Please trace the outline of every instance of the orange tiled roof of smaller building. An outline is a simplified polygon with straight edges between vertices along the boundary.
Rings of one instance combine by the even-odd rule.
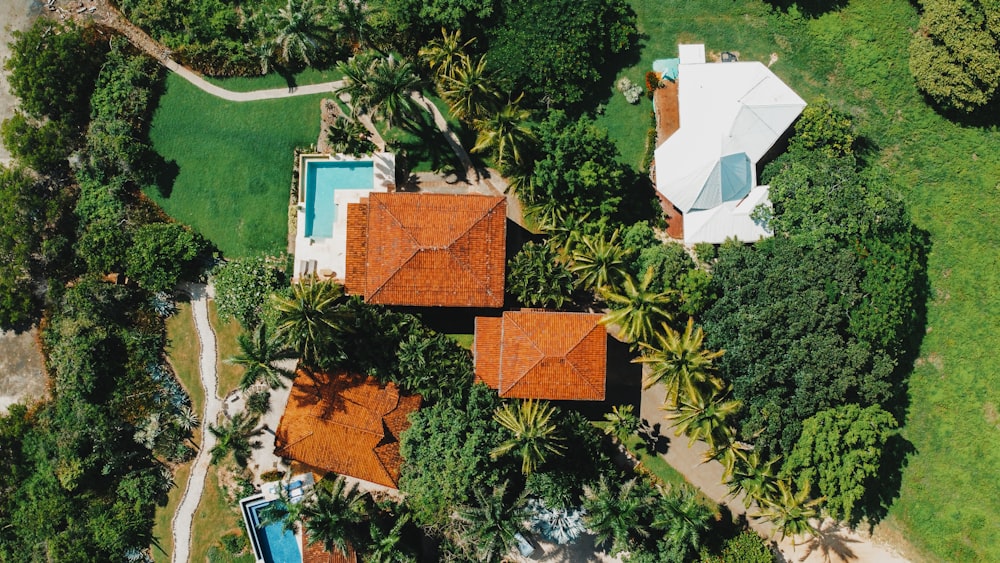
[[[338,550],[328,551],[321,542],[308,543],[307,533],[303,533],[302,563],[357,563],[358,560],[357,555],[352,545],[348,544],[346,556]]]
[[[526,310],[504,312],[501,318],[480,317],[476,319],[474,356],[477,379],[498,390],[502,398],[532,398],[556,400],[601,400],[605,398],[606,374],[607,332],[599,322],[602,315],[596,314]]]
[[[293,385],[286,408],[276,432],[276,454],[320,469],[350,476],[393,488],[397,487],[402,460],[399,450],[399,435],[409,426],[408,415],[418,409],[421,403],[420,396],[402,396],[394,384],[381,385],[373,378],[342,373],[330,374],[300,369]]]
[[[504,299],[504,281],[506,258],[506,198],[498,196],[413,193],[372,193],[366,202],[348,205],[347,247],[350,255],[347,260],[345,283],[348,292],[363,295],[366,302],[393,305],[466,307],[502,307]]]

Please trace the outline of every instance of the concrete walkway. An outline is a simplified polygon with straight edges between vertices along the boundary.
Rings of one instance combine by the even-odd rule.
[[[205,404],[201,419],[202,443],[193,464],[186,488],[172,520],[173,549],[170,560],[175,563],[185,563],[190,560],[191,536],[194,514],[201,499],[210,462],[210,451],[215,444],[215,438],[208,430],[208,424],[216,421],[223,406],[217,395],[217,351],[215,334],[210,324],[208,314],[208,299],[211,295],[212,288],[202,284],[187,284],[181,289],[191,295],[192,312],[200,345],[199,365],[200,369],[200,379],[205,392]]]
[[[640,417],[647,425],[659,430],[659,434],[669,440],[667,451],[661,456],[691,483],[714,501],[727,507],[734,517],[747,514],[750,527],[766,538],[771,537],[775,529],[767,522],[749,517],[743,503],[743,495],[733,498],[729,496],[727,487],[723,482],[723,465],[717,461],[703,462],[704,457],[709,448],[705,442],[697,441],[689,446],[686,436],[675,436],[675,429],[661,408],[666,395],[664,386],[657,385],[641,393]],[[828,520],[821,525],[823,533],[812,543],[806,538],[799,538],[797,547],[790,537],[776,543],[784,560],[808,563],[822,563],[835,560],[880,563],[904,563],[908,561],[889,546],[879,543],[868,535],[843,528]],[[752,505],[750,513],[756,513],[756,508]],[[823,551],[829,551],[829,558]]]

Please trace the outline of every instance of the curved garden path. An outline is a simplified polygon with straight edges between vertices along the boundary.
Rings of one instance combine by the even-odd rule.
[[[222,400],[217,397],[217,351],[215,334],[209,321],[208,310],[208,299],[211,295],[212,288],[203,284],[186,284],[182,290],[191,296],[192,313],[200,346],[199,368],[200,380],[205,392],[204,411],[201,415],[201,429],[202,441],[182,497],[172,520],[173,549],[171,555],[172,563],[187,563],[190,559],[191,534],[194,515],[203,493],[211,456],[210,451],[215,444],[215,437],[208,430],[208,424],[217,420],[219,414],[222,410]]]

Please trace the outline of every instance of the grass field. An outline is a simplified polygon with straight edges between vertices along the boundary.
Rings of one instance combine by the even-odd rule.
[[[218,308],[215,301],[211,300],[209,304],[209,320],[216,334],[216,339],[218,354],[217,366],[218,370],[218,396],[224,399],[228,393],[236,388],[244,372],[242,367],[227,363],[225,360],[239,354],[240,350],[237,337],[243,329],[235,319],[225,323],[218,317]]]
[[[623,73],[637,82],[655,59],[675,56],[678,41],[706,42],[707,51],[739,51],[742,60],[778,60],[771,68],[809,102],[821,94],[854,116],[862,134],[877,146],[880,160],[907,202],[918,226],[930,233],[932,244],[928,269],[933,292],[919,358],[909,380],[910,407],[903,434],[916,449],[902,475],[900,495],[890,509],[883,533],[907,538],[919,552],[918,559],[957,561],[1000,561],[1000,415],[1000,361],[994,353],[999,339],[991,322],[1000,312],[1000,219],[1000,133],[994,128],[967,127],[947,120],[928,107],[914,87],[907,66],[908,41],[918,22],[915,8],[904,0],[853,0],[842,9],[811,17],[773,11],[768,4],[758,1],[709,0],[696,2],[633,1],[644,37],[640,63]],[[638,162],[648,124],[649,102],[630,107],[616,92],[600,122],[609,128],[628,162]]]
[[[238,506],[230,503],[225,493],[220,485],[215,471],[208,471],[204,492],[194,516],[192,527],[192,545],[190,561],[195,562],[206,561],[209,550],[218,544],[221,537],[226,534],[240,532],[242,525],[242,517],[239,512]],[[251,562],[255,561],[252,555],[246,554],[240,557],[227,557],[226,561]]]
[[[240,103],[224,101],[202,92],[171,73],[152,123],[150,135],[155,150],[177,169],[171,192],[165,196],[154,189],[149,190],[149,196],[174,218],[197,229],[228,256],[238,257],[261,251],[274,254],[285,251],[287,243],[287,213],[294,147],[315,144],[319,131],[319,95]]]
[[[178,307],[178,313],[167,320],[167,335],[170,343],[166,350],[176,374],[192,400],[192,408],[198,413],[203,412],[205,395],[199,380],[198,369],[199,347],[190,304],[181,302]],[[152,550],[155,562],[169,562],[173,547],[172,543],[171,524],[174,513],[186,486],[191,467],[190,462],[182,465],[176,470],[173,477],[175,485],[168,494],[168,503],[162,507],[157,507],[154,523],[153,536],[157,541]],[[200,443],[200,431],[195,431],[193,438],[194,443]]]

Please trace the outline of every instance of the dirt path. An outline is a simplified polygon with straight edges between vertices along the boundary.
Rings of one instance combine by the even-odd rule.
[[[210,324],[208,314],[208,300],[212,289],[202,284],[187,284],[183,290],[191,296],[192,312],[200,345],[200,378],[206,398],[201,420],[202,443],[193,464],[186,488],[172,520],[173,549],[170,560],[175,563],[187,563],[190,558],[193,518],[205,487],[205,482],[210,463],[210,450],[215,444],[215,438],[208,430],[208,424],[216,421],[222,409],[222,400],[217,397],[217,351],[215,334]]]
[[[661,435],[669,439],[668,449],[662,456],[668,463],[684,475],[686,479],[714,501],[726,506],[735,517],[747,513],[742,495],[736,498],[729,497],[727,488],[723,483],[723,468],[720,462],[702,462],[709,447],[699,440],[689,447],[687,437],[674,435],[674,429],[660,408],[665,399],[665,389],[661,384],[642,392],[640,417],[651,425],[659,425]],[[777,543],[784,560],[808,563],[822,563],[828,561],[855,561],[867,563],[907,563],[907,559],[898,554],[892,547],[881,543],[867,535],[836,526],[831,522],[824,522],[821,527],[823,531],[819,541],[810,546],[808,542],[795,546],[789,537]],[[769,523],[753,518],[748,518],[751,527],[764,537],[770,537],[775,529]],[[824,545],[828,548],[830,557],[824,555]],[[757,511],[752,507],[751,513]]]

